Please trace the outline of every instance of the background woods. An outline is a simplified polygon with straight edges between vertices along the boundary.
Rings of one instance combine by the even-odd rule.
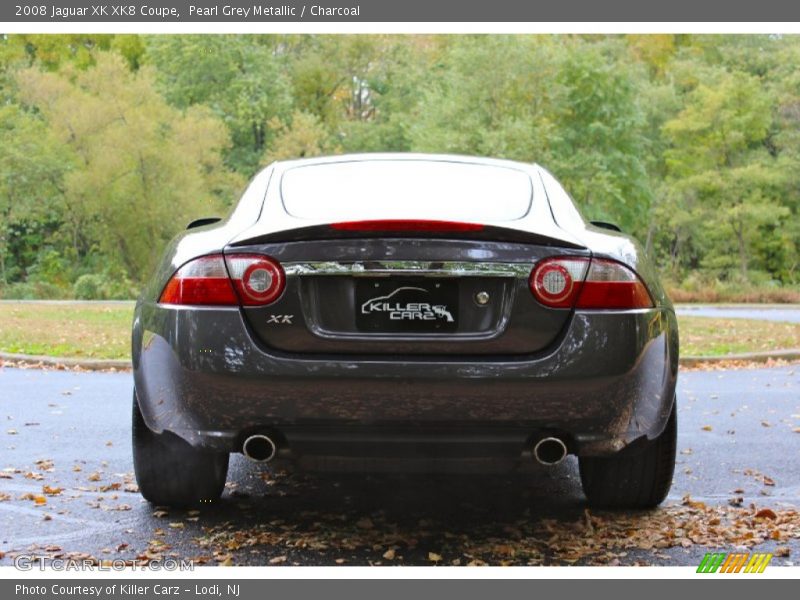
[[[0,295],[7,297],[131,298],[166,241],[194,217],[225,213],[256,169],[274,159],[344,152],[423,151],[487,155],[543,164],[564,182],[588,218],[612,221],[638,236],[655,256],[676,297],[714,300],[752,292],[756,299],[799,299],[800,289],[800,38],[793,36],[634,35],[630,36],[322,36],[276,35],[254,36],[0,35]]]

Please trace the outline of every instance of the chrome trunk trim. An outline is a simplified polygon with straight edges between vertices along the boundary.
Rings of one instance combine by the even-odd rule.
[[[287,277],[344,275],[355,277],[364,276],[368,277],[406,275],[432,277],[483,277],[528,278],[533,267],[533,263],[491,263],[438,261],[384,261],[350,262],[324,261],[320,262],[291,262],[282,264]]]

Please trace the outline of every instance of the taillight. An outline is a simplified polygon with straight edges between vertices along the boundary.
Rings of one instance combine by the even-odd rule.
[[[622,309],[649,308],[653,306],[653,302],[647,289],[643,283],[633,271],[625,266],[614,261],[601,259],[593,259],[589,272],[583,285],[575,308],[583,309]]]
[[[225,256],[219,255],[209,255],[192,260],[181,267],[172,277],[163,290],[159,302],[164,304],[233,306],[241,304],[246,305],[262,305],[271,303],[281,295],[285,286],[285,274],[280,264],[272,258],[261,255],[242,255]]]
[[[267,256],[243,254],[239,255],[227,255],[226,259],[232,281],[243,305],[259,305],[270,304],[279,298],[285,287],[285,273],[279,262]]]
[[[238,299],[231,283],[222,255],[212,255],[198,258],[187,263],[178,269],[167,284],[162,293],[159,302],[166,304],[191,305],[238,305]]]
[[[461,222],[430,220],[385,219],[387,220],[372,220],[341,222],[329,224],[331,229],[343,231],[369,231],[406,232],[458,232],[481,231],[485,228],[482,224]]]
[[[529,286],[535,298],[544,305],[556,308],[572,308],[589,265],[589,258],[548,258],[537,263],[529,278]]]
[[[591,259],[580,257],[567,258],[555,257],[542,260],[534,268],[529,279],[529,286],[535,298],[544,305],[557,308],[602,309],[628,309],[653,307],[653,303],[648,291],[636,274],[629,268],[615,261],[604,259]]]

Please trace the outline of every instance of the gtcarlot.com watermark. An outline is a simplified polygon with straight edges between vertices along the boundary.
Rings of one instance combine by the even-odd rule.
[[[194,571],[194,564],[192,560],[179,559],[168,557],[156,560],[120,559],[99,560],[91,559],[55,558],[21,554],[14,557],[13,566],[20,571],[44,570],[65,571],[121,571],[131,569],[163,570],[168,571]]]

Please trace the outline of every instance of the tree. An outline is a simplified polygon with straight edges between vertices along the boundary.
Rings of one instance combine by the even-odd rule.
[[[58,221],[63,214],[64,208],[62,201],[64,175],[71,166],[72,158],[68,148],[53,136],[43,121],[14,103],[0,107],[0,137],[4,141],[0,146],[0,280],[5,283],[25,273],[35,260],[43,226]]]
[[[271,139],[272,133],[268,125],[272,119],[286,120],[291,113],[291,99],[289,82],[273,44],[275,36],[223,36],[192,35],[188,36],[151,36],[146,39],[147,48],[145,62],[154,66],[163,92],[170,103],[182,109],[197,105],[209,107],[219,119],[225,122],[230,132],[232,144],[226,151],[226,162],[230,167],[248,176],[259,167],[259,162]]]
[[[672,208],[694,215],[697,230],[707,237],[710,246],[702,264],[724,275],[731,271],[731,256],[735,256],[742,279],[746,281],[754,243],[763,227],[778,225],[788,214],[788,210],[780,204],[779,193],[784,176],[764,146],[771,125],[773,112],[770,99],[754,77],[746,74],[720,71],[713,81],[699,84],[688,96],[685,108],[675,118],[664,124],[664,132],[671,144],[665,154],[670,184],[676,189],[678,204]]]
[[[81,72],[68,67],[58,74],[29,69],[19,73],[18,82],[24,102],[40,111],[58,143],[65,145],[75,158],[76,167],[65,174],[63,196],[65,225],[77,256],[99,253],[115,263],[134,280],[141,280],[153,264],[163,244],[193,216],[217,213],[240,182],[222,166],[220,154],[228,144],[227,132],[221,122],[204,109],[195,107],[183,112],[170,107],[156,91],[154,73],[145,67],[132,74],[122,58],[115,54],[99,53],[95,65]]]
[[[636,84],[643,75],[632,66],[619,67],[627,55],[624,46],[615,41],[505,36],[472,36],[455,40],[442,58],[438,71],[430,76],[411,129],[412,147],[420,150],[496,156],[547,165],[565,184],[585,212],[592,218],[617,221],[629,230],[643,229],[650,199],[646,160],[645,117],[636,95]]]
[[[277,121],[271,123],[272,128],[277,132],[274,142],[265,155],[263,162],[267,164],[273,161],[307,157],[312,157],[337,152],[330,139],[330,134],[326,131],[318,117],[309,113],[297,112],[292,117],[291,125],[284,125]]]

